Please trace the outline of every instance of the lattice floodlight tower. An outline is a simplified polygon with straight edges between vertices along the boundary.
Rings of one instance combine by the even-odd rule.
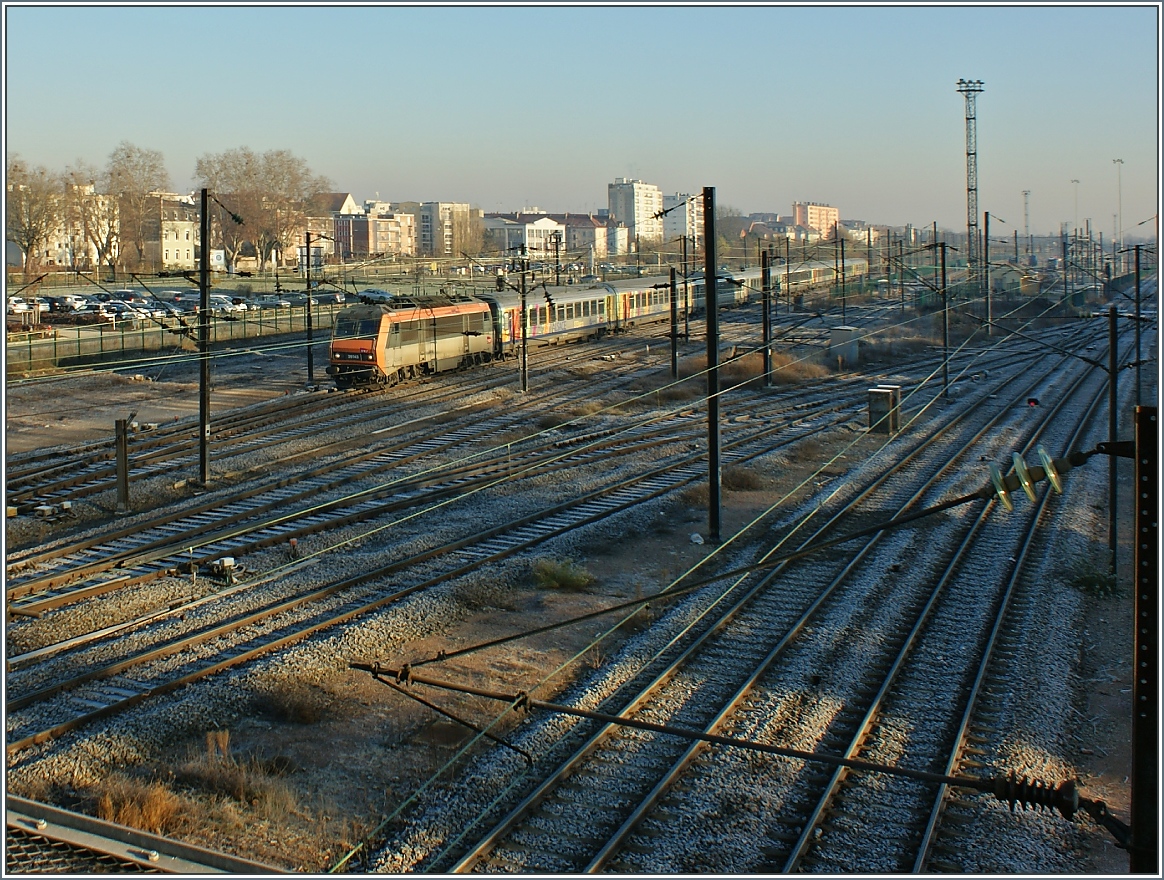
[[[979,263],[977,190],[976,108],[975,103],[976,95],[983,90],[984,83],[980,80],[967,80],[959,79],[957,85],[957,91],[965,96],[967,179],[967,243],[966,248],[969,290],[977,290],[980,278]]]

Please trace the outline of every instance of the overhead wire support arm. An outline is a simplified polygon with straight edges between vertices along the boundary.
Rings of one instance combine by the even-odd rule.
[[[1004,776],[983,777],[951,776],[898,766],[890,766],[854,758],[849,758],[719,735],[693,729],[667,725],[535,699],[525,692],[506,693],[469,685],[457,684],[416,674],[408,667],[397,669],[375,663],[349,662],[349,669],[369,672],[375,679],[400,689],[388,679],[407,685],[423,685],[506,703],[514,709],[528,713],[536,709],[713,744],[749,750],[814,763],[845,767],[852,770],[880,773],[985,792],[1010,805],[1012,811],[1019,805],[1057,811],[1069,821],[1081,809],[1095,818],[1126,847],[1131,828],[1110,814],[1104,802],[1081,797],[1072,779],[1055,786],[1011,773]]]

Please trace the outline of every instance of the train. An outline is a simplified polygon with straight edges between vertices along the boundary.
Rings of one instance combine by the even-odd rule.
[[[336,314],[326,371],[339,390],[390,386],[423,375],[468,368],[519,354],[521,338],[521,295],[503,283],[499,291],[421,295],[367,296]],[[671,310],[669,277],[659,276],[591,285],[535,286],[526,291],[527,339],[531,346],[595,339],[645,323],[667,320]],[[760,269],[717,272],[716,297],[721,309],[743,305],[762,296]],[[705,293],[704,273],[688,277],[685,305],[683,281],[677,282],[678,308],[697,315],[703,312]],[[796,266],[792,289],[833,280],[832,264],[816,263]],[[858,260],[846,265],[846,276],[859,276],[867,270]],[[771,271],[773,289],[779,291],[784,274],[780,265]]]

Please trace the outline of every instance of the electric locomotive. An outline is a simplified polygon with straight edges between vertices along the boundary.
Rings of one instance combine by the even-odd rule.
[[[466,367],[492,360],[499,331],[490,304],[474,297],[441,295],[426,297],[393,297],[389,304],[365,302],[342,310],[336,317],[327,372],[341,390],[361,386],[394,385],[401,381],[421,375]]]

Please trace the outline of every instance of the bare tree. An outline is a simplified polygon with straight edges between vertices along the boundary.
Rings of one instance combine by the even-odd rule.
[[[482,252],[484,231],[483,216],[480,209],[470,208],[466,210],[454,210],[452,220],[453,248],[454,254],[464,253],[474,255]]]
[[[121,240],[134,246],[138,266],[145,261],[145,246],[153,220],[152,202],[156,199],[150,194],[167,191],[170,187],[170,178],[160,151],[143,149],[123,140],[110,155],[106,169],[108,193],[117,195]]]
[[[7,157],[6,168],[7,173],[6,240],[14,242],[22,251],[22,269],[26,281],[29,274],[39,263],[39,251],[43,248],[52,232],[59,227],[62,217],[61,179],[42,166],[31,168],[13,153]]]
[[[196,161],[196,175],[202,185],[215,192],[230,209],[245,220],[242,226],[220,218],[221,242],[232,268],[248,246],[254,249],[261,270],[265,268],[274,251],[280,252],[293,241],[296,233],[304,228],[312,198],[318,193],[330,190],[333,184],[326,177],[315,175],[303,160],[286,150],[271,150],[259,155],[245,146],[216,154],[206,154]]]
[[[66,207],[69,213],[70,225],[80,231],[85,242],[92,246],[98,266],[107,264],[112,275],[115,271],[120,242],[120,224],[118,198],[109,194],[109,175],[78,159],[74,166],[67,168],[65,173]]]

